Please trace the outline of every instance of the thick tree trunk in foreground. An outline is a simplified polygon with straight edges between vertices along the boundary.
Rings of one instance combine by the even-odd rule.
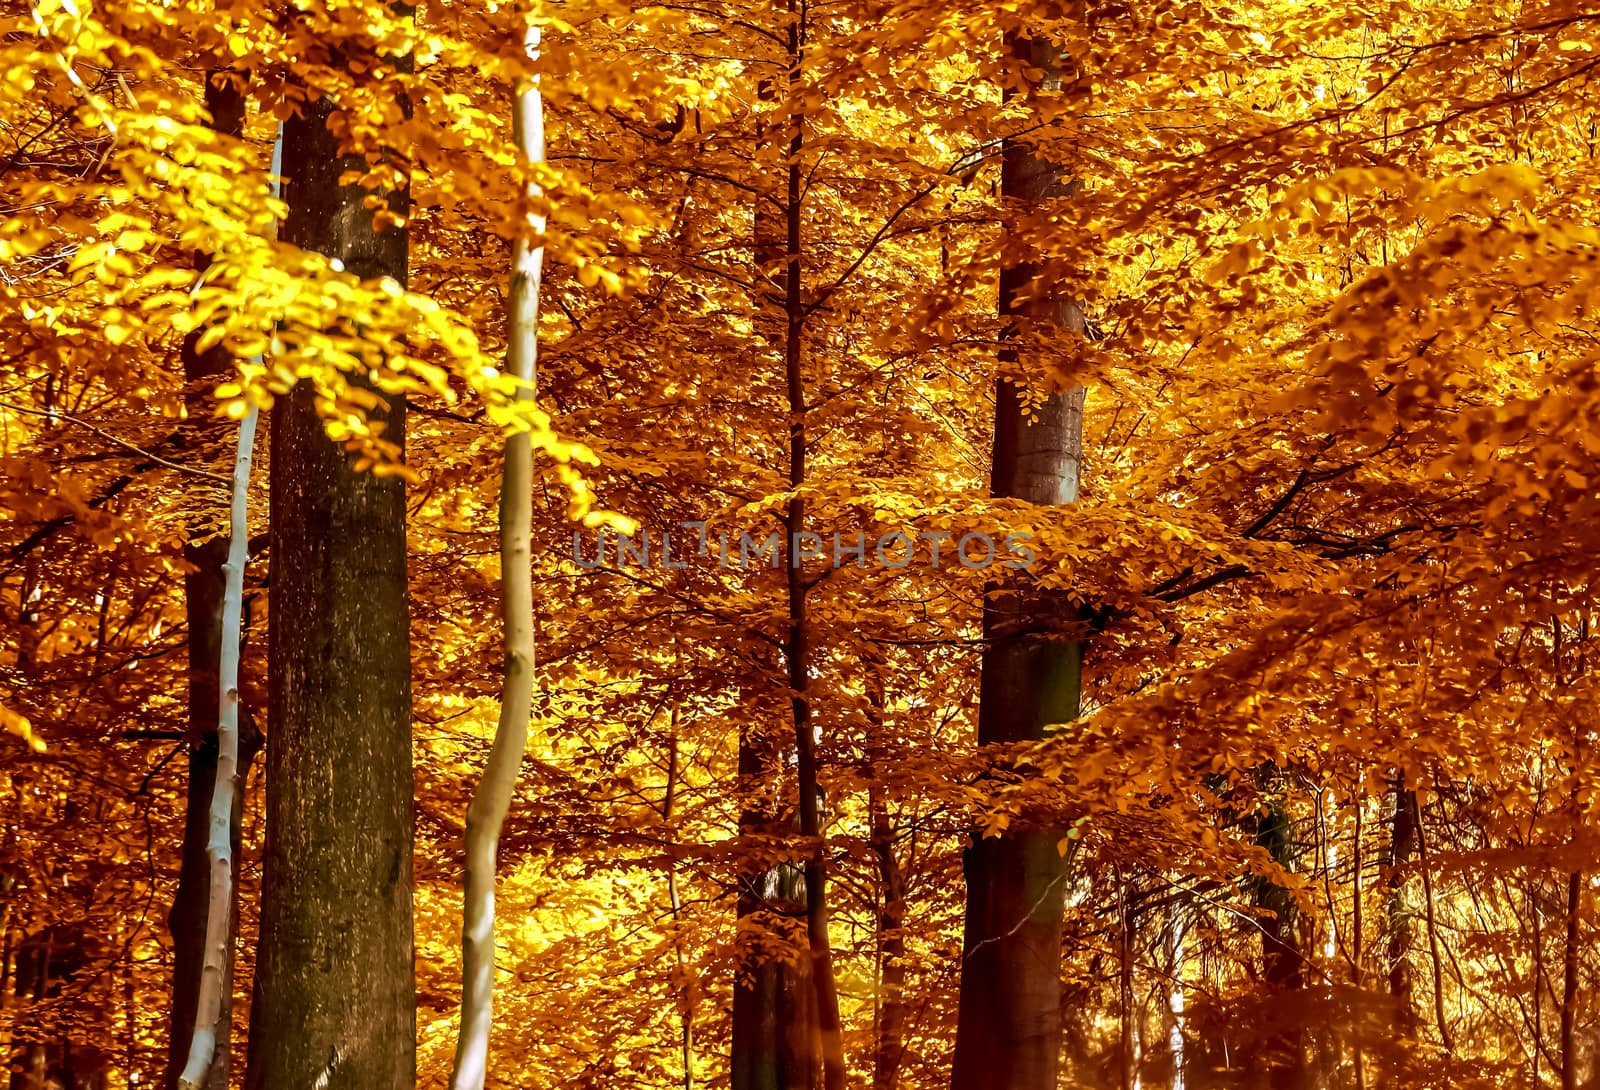
[[[271,464],[270,722],[267,768],[267,819],[259,952],[251,1023],[248,1090],[412,1090],[416,1086],[412,886],[411,711],[404,489],[401,478],[355,471],[353,458],[325,435],[311,386],[303,382],[273,406]],[[340,174],[359,165],[326,129],[332,105],[321,99],[284,125],[284,170],[289,211],[282,238],[338,258],[356,276],[406,278],[407,239],[403,231],[374,232],[362,189],[338,186]],[[388,394],[385,439],[404,443],[404,399]],[[390,194],[390,209],[405,214],[405,194]]]
[[[223,568],[231,542],[227,533],[208,537],[202,526],[199,539],[185,547],[185,560],[196,569],[184,575],[188,662],[186,804],[179,881],[167,921],[174,952],[167,1062],[162,1086],[174,1090],[189,1053],[200,988],[210,884],[208,848],[210,813],[218,765],[219,665],[225,577]],[[219,347],[205,353],[197,353],[198,332],[186,338],[182,348],[188,417],[184,424],[199,450],[220,442],[228,430],[212,417],[211,386],[231,369],[232,359]],[[234,935],[229,935],[213,1054],[204,1085],[207,1090],[226,1090],[230,1081]],[[212,76],[205,86],[205,103],[216,131],[241,136],[247,102],[231,81]],[[259,736],[247,711],[242,718],[237,766],[240,790],[235,792],[230,849],[234,860],[239,857],[244,784],[259,746]],[[231,929],[237,932],[237,898],[235,894]],[[220,501],[214,515],[222,517]]]
[[[959,1015],[952,1083],[954,1090],[1056,1090],[1061,1038],[1060,948],[1066,865],[1057,847],[1063,831],[1022,821],[998,837],[977,839],[966,852],[964,865],[967,895]],[[1035,591],[1021,583],[994,589],[986,600],[978,733],[980,746],[1042,739],[1045,726],[1073,720],[1079,712],[1079,650],[1075,609],[1062,593]],[[1082,435],[1083,389],[1052,393],[1029,420],[1019,390],[1003,378],[997,385],[992,494],[1049,506],[1076,501]],[[1041,280],[1041,268],[1014,252],[1008,255],[1001,277],[1000,313],[1054,323],[1080,333],[1086,328],[1081,308]],[[1036,201],[1071,193],[1066,170],[1033,154],[1026,144],[1011,140],[1004,151],[1001,193],[1015,201]],[[1013,40],[1012,50],[1042,71],[1041,90],[1059,90],[1063,78],[1058,49],[1046,40]]]
[[[451,1080],[452,1090],[482,1090],[486,1079],[494,984],[494,895],[498,837],[513,796],[526,745],[533,693],[534,648],[531,543],[533,470],[531,434],[524,430],[507,437],[499,511],[503,625],[506,656],[500,717],[488,762],[468,809],[465,838],[466,870],[463,922],[463,994],[460,1032]],[[536,369],[538,313],[543,247],[529,243],[525,233],[544,231],[543,216],[518,226],[509,299],[507,373],[519,381],[518,400],[532,400]],[[517,90],[513,114],[514,140],[525,162],[544,160],[543,106],[537,80]],[[538,56],[540,29],[529,25],[523,44],[530,59]]]

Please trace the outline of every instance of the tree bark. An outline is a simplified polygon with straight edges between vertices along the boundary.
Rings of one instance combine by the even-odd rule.
[[[1256,907],[1265,910],[1261,922],[1263,979],[1269,995],[1288,996],[1303,989],[1305,960],[1297,932],[1297,906],[1289,889],[1263,878],[1256,880]],[[1263,1043],[1260,1065],[1272,1090],[1302,1090],[1308,1084],[1304,1030],[1293,1017],[1275,1027]],[[1276,863],[1285,870],[1292,870],[1296,861],[1292,821],[1278,798],[1268,802],[1266,811],[1258,816],[1255,843],[1269,852]],[[1276,770],[1269,765],[1258,776],[1264,792]]]
[[[800,834],[812,847],[804,866],[807,933],[824,1090],[844,1090],[846,1079],[840,1015],[831,953],[826,888],[826,850],[822,838],[816,732],[808,698],[811,636],[806,601],[809,585],[796,545],[807,528],[804,499],[796,493],[785,514],[788,605],[788,632],[785,648],[797,758],[797,785]],[[791,117],[785,205],[787,256],[784,284],[785,330],[785,372],[789,414],[789,485],[796,491],[806,482],[808,449],[804,365],[805,308],[802,275],[803,176],[801,159],[804,135],[803,117]],[[792,2],[787,51],[792,91],[798,83],[803,50],[803,12]]]
[[[812,1086],[819,1069],[824,1090],[844,1090],[847,1077],[828,923],[826,850],[822,836],[816,731],[808,694],[811,654],[807,596],[809,585],[796,545],[807,524],[803,498],[791,498],[784,513],[787,629],[783,647],[795,748],[798,832],[811,848],[802,873],[808,960],[801,973],[808,987],[801,988],[792,968],[762,967],[751,989],[735,995],[734,1090],[759,1090],[768,1069],[781,1086]],[[755,254],[760,276],[775,268],[774,280],[782,310],[783,361],[788,413],[788,480],[793,490],[806,482],[808,449],[804,338],[807,313],[803,290],[803,176],[804,118],[797,113],[788,118],[781,250],[767,200],[758,196],[755,212]],[[805,7],[790,0],[785,59],[792,104],[797,99],[805,41]],[[771,1040],[781,1061],[768,1068],[762,1061]],[[772,1035],[768,1037],[766,997],[773,996],[779,1009],[771,1013]],[[751,748],[751,772],[771,761]],[[801,1063],[795,1050],[804,1048],[809,1057]],[[762,98],[770,98],[771,84],[763,84]],[[741,738],[741,770],[745,761],[745,739]]]
[[[904,1054],[905,1001],[904,990],[906,973],[904,928],[906,909],[904,880],[895,847],[895,835],[881,787],[875,778],[869,789],[870,846],[877,863],[880,895],[877,923],[877,947],[880,979],[874,1048],[873,1090],[896,1090]]]
[[[1062,830],[1022,820],[1000,836],[976,839],[965,854],[966,906],[958,1024],[952,1080],[953,1090],[1056,1090],[1061,1039],[1060,943],[1067,867],[1057,846]],[[1047,725],[1071,721],[1079,712],[1080,660],[1077,611],[1063,593],[1023,587],[992,589],[986,600],[978,730],[980,746],[1038,740]],[[1019,389],[1003,378],[997,384],[991,493],[1046,506],[1076,502],[1081,449],[1084,390],[1050,393],[1030,418]],[[1049,322],[1081,334],[1087,327],[1080,306],[1042,281],[1041,265],[1018,253],[1014,240],[1000,276],[1000,314]],[[1033,154],[1027,143],[1012,139],[1004,149],[1001,189],[1006,199],[1029,203],[1069,194],[1074,187],[1063,168]],[[1059,51],[1048,40],[1012,38],[1012,53],[1043,73],[1040,90],[1059,91],[1064,76]]]
[[[791,1000],[798,990],[795,977],[810,977],[803,969],[770,953],[776,937],[768,933],[754,941],[752,964],[741,965],[735,981],[730,1048],[731,1090],[813,1090],[810,1056],[813,1026],[797,1027],[791,1023],[811,1010],[810,1004],[796,1009]],[[741,724],[738,749],[738,782],[742,804],[738,827],[740,837],[755,839],[787,835],[790,827],[781,820],[776,788],[787,747],[775,740],[762,721],[752,718]],[[769,282],[774,290],[760,292],[756,301],[761,330],[775,341],[787,335],[787,224],[781,200],[762,194],[756,197],[752,213],[752,245],[756,283]],[[798,889],[788,866],[781,864],[753,868],[739,875],[736,916],[740,930],[770,932],[767,921]],[[765,102],[775,97],[771,83],[764,81],[757,94]],[[764,144],[769,137],[764,125],[757,133],[757,144]],[[805,1049],[805,1058],[794,1054],[797,1043]]]
[[[463,922],[463,990],[461,1026],[451,1080],[452,1090],[483,1090],[487,1072],[494,989],[494,897],[498,836],[511,803],[526,746],[534,680],[534,644],[531,551],[533,464],[531,434],[521,429],[506,439],[499,517],[506,661],[499,721],[488,761],[467,813],[465,840],[466,871]],[[518,381],[517,400],[532,401],[536,374],[538,312],[543,252],[542,243],[531,243],[527,233],[543,234],[543,216],[534,216],[531,223],[518,224],[509,299],[507,373]],[[514,139],[523,160],[533,164],[544,160],[543,105],[536,77],[517,91],[513,111]],[[539,56],[540,27],[528,24],[523,45],[530,59]]]
[[[896,846],[898,834],[886,782],[886,773],[896,756],[889,746],[885,723],[887,658],[882,648],[869,642],[863,650],[862,660],[867,722],[866,756],[869,768],[868,796],[869,846],[877,866],[876,966],[878,983],[874,1005],[873,1090],[897,1090],[905,1053],[906,1004],[905,999],[906,963],[905,924],[907,912],[905,873]]]
[[[220,701],[218,670],[222,647],[222,618],[225,586],[224,565],[230,546],[229,534],[209,535],[203,526],[183,552],[192,569],[184,578],[185,612],[188,635],[187,760],[185,818],[178,886],[167,919],[174,950],[167,1061],[162,1085],[174,1090],[188,1058],[195,1023],[205,951],[211,868],[208,853],[211,802],[215,791],[219,753],[217,732]],[[181,350],[186,385],[184,430],[193,433],[193,446],[204,451],[225,433],[212,416],[211,385],[231,370],[232,360],[220,346],[203,353],[197,351],[198,331],[186,337]],[[230,926],[213,1053],[203,1087],[207,1090],[226,1090],[229,1084],[234,954],[237,931],[237,894],[229,913]],[[215,131],[241,137],[246,107],[245,96],[219,71],[207,77],[203,98]],[[244,784],[261,742],[252,717],[243,715],[237,760],[239,790],[234,793],[230,851],[235,860],[240,856]]]
[[[1436,1022],[1442,1045],[1447,1053],[1454,1051],[1454,1045],[1446,1014],[1443,987],[1444,973],[1439,941],[1427,840],[1418,803],[1413,792],[1412,803],[1421,871],[1426,925],[1432,974],[1434,1007]]]
[[[1133,945],[1137,917],[1133,902],[1134,892],[1128,879],[1120,874],[1118,880],[1119,1028],[1119,1069],[1121,1090],[1133,1090],[1137,1082],[1138,1051],[1136,1043],[1136,1023],[1138,1019],[1135,1000]]]
[[[312,387],[304,381],[273,405],[271,454],[270,725],[261,926],[246,1086],[250,1090],[316,1086],[325,1090],[413,1090],[416,1084],[412,888],[411,700],[403,479],[356,471],[354,457],[326,436]],[[338,258],[356,277],[406,279],[407,241],[404,230],[375,231],[362,188],[339,186],[340,173],[362,167],[326,129],[334,103],[320,98],[284,124],[285,241]],[[403,447],[405,406],[402,396],[385,395],[387,407],[372,414],[385,424],[385,438]],[[384,194],[390,210],[403,218],[408,204],[405,192]]]
[[[694,999],[681,929],[683,905],[677,879],[677,866],[670,858],[666,864],[668,902],[674,929],[674,948],[678,971],[682,979],[679,987],[680,1029],[679,1041],[684,1090],[693,1090],[695,1078],[694,1043]],[[675,704],[670,711],[666,786],[661,809],[662,823],[670,829],[674,819],[674,809],[679,778],[679,707]]]
[[[810,1083],[791,1083],[782,1073],[791,1068],[780,1055],[779,997],[788,987],[786,979],[795,969],[770,953],[771,936],[752,937],[749,963],[739,967],[734,988],[730,1050],[730,1090],[811,1090]],[[775,748],[757,723],[746,723],[739,732],[738,779],[742,803],[738,826],[740,836],[753,839],[772,835],[778,822],[771,791],[778,773]],[[738,929],[743,932],[764,931],[781,894],[780,866],[756,867],[739,875],[735,910]]]
[[[1575,1039],[1580,958],[1579,925],[1583,873],[1575,871],[1568,875],[1566,898],[1566,927],[1563,964],[1563,990],[1560,1014],[1561,1068],[1562,1090],[1578,1090],[1577,1054]]]
[[[1186,926],[1180,903],[1175,902],[1170,906],[1165,934],[1168,972],[1166,1015],[1164,1021],[1171,1072],[1170,1084],[1171,1090],[1184,1090],[1186,1080],[1185,1057],[1185,997],[1183,980],[1184,952],[1183,939]]]
[[[1403,1039],[1414,1037],[1416,1032],[1416,1014],[1413,1000],[1414,970],[1411,964],[1413,924],[1417,911],[1412,886],[1414,880],[1408,870],[1416,854],[1417,842],[1415,794],[1405,787],[1404,773],[1397,773],[1392,791],[1387,900],[1387,961],[1389,994],[1394,1005],[1396,1036]]]
[[[240,737],[239,650],[245,568],[248,561],[248,495],[258,410],[251,404],[240,424],[231,509],[229,550],[226,565],[218,683],[217,761],[210,811],[210,833],[207,851],[212,870],[201,982],[188,1059],[178,1081],[179,1090],[202,1090],[213,1068],[219,1039],[228,1035],[229,1025],[222,1017],[225,991],[230,991],[234,925],[234,843],[238,812]]]

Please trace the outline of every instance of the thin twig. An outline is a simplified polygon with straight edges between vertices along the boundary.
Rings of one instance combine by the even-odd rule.
[[[0,408],[20,413],[54,420],[58,419],[87,429],[104,439],[153,462],[176,471],[190,474],[222,484],[230,484],[229,479],[217,473],[183,465],[163,458],[86,421],[56,410],[49,411],[29,408],[0,400]]]

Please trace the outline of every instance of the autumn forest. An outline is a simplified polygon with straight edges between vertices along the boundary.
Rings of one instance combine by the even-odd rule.
[[[1600,134],[1600,10],[1567,0],[1349,0],[419,0],[0,0],[0,1056],[9,1090],[1428,1090],[1575,1090],[1600,1085]]]

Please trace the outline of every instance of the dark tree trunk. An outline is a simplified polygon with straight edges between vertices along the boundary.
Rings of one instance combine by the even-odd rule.
[[[1419,921],[1425,920],[1426,880],[1423,838],[1416,792],[1407,787],[1403,771],[1396,774],[1390,794],[1389,837],[1386,886],[1385,925],[1387,931],[1385,958],[1393,1028],[1392,1039],[1380,1055],[1380,1086],[1403,1087],[1412,1079],[1412,1056],[1423,1031],[1415,994],[1417,975],[1416,962]]]
[[[247,1088],[257,1090],[315,1086],[327,1090],[413,1090],[416,1084],[412,888],[411,711],[404,489],[401,478],[356,471],[350,454],[326,436],[311,387],[303,383],[273,405],[271,458],[270,717],[267,762],[267,818],[259,951],[252,1013]],[[341,172],[359,167],[360,159],[339,154],[338,140],[326,130],[332,105],[324,98],[284,124],[283,149],[288,210],[284,240],[340,259],[355,276],[406,279],[407,241],[404,231],[374,232],[363,189],[338,185]],[[387,394],[385,439],[404,441],[404,399]],[[388,194],[390,210],[405,215],[405,193]]]
[[[1060,945],[1067,865],[1057,847],[1063,831],[1024,819],[999,837],[976,839],[965,854],[966,909],[958,1023],[952,1083],[954,1090],[1056,1090],[1061,1038]],[[1041,739],[1046,726],[1073,720],[1079,712],[1080,655],[1077,612],[1064,594],[1018,586],[992,589],[986,600],[978,731],[980,746]],[[1046,505],[1070,504],[1076,499],[1082,431],[1083,389],[1051,393],[1030,420],[1020,391],[1003,378],[997,388],[991,494]],[[1042,269],[1012,242],[1001,275],[1001,314],[1084,332],[1084,315],[1076,303],[1043,281]],[[1004,151],[1001,192],[1012,201],[1031,202],[1070,194],[1073,188],[1064,169],[1035,155],[1026,144],[1010,140]],[[1011,50],[1043,73],[1039,88],[1058,91],[1063,81],[1058,49],[1042,39],[1013,39]]]
[[[1263,979],[1269,996],[1290,997],[1304,988],[1304,956],[1298,937],[1296,903],[1289,889],[1262,877],[1255,882],[1256,908],[1265,910],[1259,920],[1262,945]],[[1305,1090],[1307,1070],[1304,1035],[1297,1013],[1291,1004],[1275,1022],[1263,1043],[1259,1066],[1265,1073],[1265,1083],[1273,1090]],[[1257,819],[1255,840],[1285,871],[1293,870],[1296,860],[1293,824],[1280,799],[1271,799]],[[1264,792],[1272,790],[1271,780],[1277,771],[1268,765],[1259,777]]]
[[[773,955],[772,948],[782,940],[774,925],[788,915],[801,913],[800,879],[793,867],[779,864],[755,867],[740,875],[736,912],[740,929],[751,937],[749,953],[736,978],[733,999],[730,1063],[731,1090],[811,1090],[811,1025],[794,1023],[811,1009],[794,1001],[812,986],[803,966]],[[752,723],[741,730],[739,753],[739,780],[743,803],[739,825],[740,835],[764,843],[787,832],[780,820],[774,796],[778,773],[778,746]]]
[[[1394,1005],[1397,1037],[1413,1038],[1418,1027],[1413,1000],[1414,972],[1411,962],[1414,920],[1417,914],[1416,898],[1412,889],[1416,878],[1409,872],[1417,851],[1417,807],[1414,793],[1406,788],[1404,774],[1397,774],[1392,792],[1388,869],[1387,918],[1388,939],[1386,955],[1389,993]]]
[[[832,958],[827,897],[827,859],[822,837],[818,742],[808,691],[811,665],[811,629],[807,609],[808,578],[794,549],[807,528],[805,502],[797,492],[807,481],[807,394],[804,371],[805,311],[802,274],[803,176],[802,172],[803,122],[795,117],[789,147],[785,208],[787,259],[784,277],[785,335],[785,372],[789,414],[789,483],[797,494],[789,502],[785,518],[788,630],[785,651],[796,745],[796,786],[800,835],[812,846],[804,868],[807,934],[814,999],[809,1009],[813,1012],[824,1090],[844,1090],[847,1076],[842,1045],[842,1030]],[[791,83],[798,82],[802,29],[798,12],[788,32]]]
[[[1563,958],[1563,990],[1560,1014],[1561,1076],[1562,1090],[1578,1090],[1578,1055],[1575,1038],[1578,1010],[1580,955],[1580,928],[1581,898],[1583,873],[1575,871],[1568,875],[1565,918],[1566,928]]]
[[[868,725],[867,752],[871,773],[868,790],[869,846],[877,866],[878,886],[877,892],[876,949],[879,984],[875,1012],[873,1055],[873,1090],[896,1090],[904,1055],[906,954],[904,924],[907,912],[905,878],[896,845],[897,833],[883,779],[893,758],[885,743],[885,659],[880,649],[870,647],[863,659]]]
[[[219,669],[226,560],[230,542],[226,533],[212,534],[218,523],[226,523],[229,499],[221,490],[208,506],[211,517],[198,527],[183,554],[194,569],[184,577],[188,661],[186,802],[179,881],[167,922],[173,942],[174,957],[167,1062],[162,1081],[166,1090],[174,1090],[187,1059],[197,1007],[203,959],[211,873],[208,856],[209,816],[218,762]],[[198,331],[186,337],[181,351],[186,387],[188,446],[208,456],[235,431],[213,417],[211,387],[232,370],[232,358],[220,347],[198,352]],[[204,1085],[207,1090],[225,1090],[229,1085],[232,1015],[232,951],[237,932],[236,914],[230,937],[214,1054]],[[246,98],[224,71],[207,78],[204,97],[214,130],[236,137],[243,134]],[[260,743],[251,716],[241,716],[238,781],[243,785]],[[240,859],[243,790],[236,792],[232,832],[234,860]]]
[[[1119,940],[1119,1014],[1120,1031],[1119,1052],[1119,1071],[1122,1090],[1133,1090],[1139,1065],[1138,1028],[1140,1017],[1135,997],[1134,962],[1134,942],[1137,914],[1135,903],[1137,893],[1129,879],[1119,876],[1118,936]]]
[[[798,891],[798,879],[783,865],[755,866],[740,875],[736,912],[740,929],[756,937],[735,981],[730,1048],[731,1090],[813,1090],[809,1062],[793,1054],[797,1040],[809,1049],[810,1027],[794,1028],[791,1019],[807,1014],[811,1008],[794,1006],[798,977],[810,978],[801,965],[772,956],[771,950],[780,939],[771,932],[776,910]],[[777,795],[780,771],[790,747],[776,739],[761,722],[748,720],[740,727],[738,769],[742,807],[739,822],[740,836],[765,840],[792,835],[792,823],[782,821]],[[761,196],[753,207],[752,242],[756,281],[771,286],[758,294],[758,324],[764,335],[778,341],[787,333],[787,227],[779,202]],[[771,84],[764,84],[759,95],[766,102],[773,98]],[[757,133],[758,144],[771,138],[763,129]]]
[[[877,863],[880,897],[876,927],[880,982],[874,1047],[873,1090],[896,1090],[903,1058],[905,1013],[904,992],[906,972],[904,927],[906,908],[904,880],[895,847],[895,831],[890,819],[880,786],[874,781],[869,793],[870,845]]]
[[[804,500],[791,499],[784,516],[787,622],[784,656],[794,738],[797,830],[813,847],[797,887],[784,890],[796,894],[805,919],[806,961],[801,965],[761,962],[736,984],[732,1043],[732,1090],[808,1090],[819,1082],[829,1090],[843,1090],[846,1077],[838,1003],[828,930],[825,850],[821,842],[821,818],[816,737],[807,690],[811,655],[806,574],[791,550],[806,525]],[[781,134],[758,129],[758,143],[787,137],[782,201],[757,198],[753,219],[753,248],[758,280],[772,287],[759,293],[763,326],[780,328],[789,426],[787,441],[789,480],[795,488],[805,482],[807,447],[804,361],[805,310],[802,279],[803,117],[790,117]],[[778,769],[777,747],[768,739],[755,740],[752,727],[740,736],[740,776],[748,791],[763,793]],[[782,867],[777,871],[744,875],[739,911],[742,918],[760,910],[780,883],[789,884],[797,878]],[[785,60],[791,89],[799,82],[802,57],[804,9],[791,1]],[[762,825],[762,815],[751,813],[741,819],[741,830]],[[774,85],[764,81],[757,93],[765,102],[774,99]]]

